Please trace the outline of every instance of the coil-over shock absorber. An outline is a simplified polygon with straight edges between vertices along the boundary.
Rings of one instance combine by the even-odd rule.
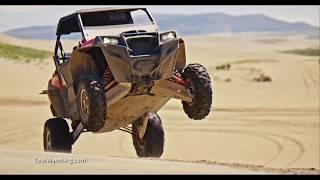
[[[114,79],[114,78],[110,69],[108,65],[105,70],[102,78],[105,86],[106,86],[111,83]]]

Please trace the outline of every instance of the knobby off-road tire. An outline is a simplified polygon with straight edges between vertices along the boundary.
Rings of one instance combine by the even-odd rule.
[[[164,144],[165,140],[164,135],[164,131],[160,117],[155,113],[149,113],[148,121],[145,134],[142,140],[139,140],[139,136],[135,136],[134,134],[138,135],[137,124],[135,123],[132,124],[133,133],[132,137],[134,146],[138,157],[155,157],[159,158],[162,154],[164,150]]]
[[[97,131],[101,129],[104,125],[106,118],[106,99],[102,79],[95,75],[83,75],[80,79],[78,84],[77,95],[78,110],[80,118],[80,120],[88,131]]]
[[[47,120],[44,126],[44,131],[43,135],[44,141],[44,150],[48,152],[56,152],[71,153],[72,149],[72,139],[71,135],[69,131],[69,127],[65,119],[59,118],[53,118],[48,120]]]
[[[188,116],[190,118],[196,120],[200,120],[206,117],[209,113],[211,109],[212,101],[212,89],[210,77],[207,71],[202,65],[198,64],[190,64],[185,67],[185,68],[182,74],[182,78],[190,85],[190,89],[192,93],[194,96],[193,100],[191,103],[182,101],[184,111]]]

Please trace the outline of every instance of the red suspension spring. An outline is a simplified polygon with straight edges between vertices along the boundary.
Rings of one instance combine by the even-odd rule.
[[[110,69],[108,65],[105,70],[102,79],[103,77],[104,85],[106,86],[111,83],[114,79],[114,78]]]

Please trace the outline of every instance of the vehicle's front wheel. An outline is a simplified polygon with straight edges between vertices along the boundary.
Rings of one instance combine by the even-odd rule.
[[[190,118],[196,120],[200,120],[206,117],[209,113],[211,109],[212,101],[212,89],[210,77],[207,71],[202,65],[198,64],[190,64],[185,67],[185,68],[182,74],[182,77],[186,83],[187,83],[188,87],[193,95],[193,99],[192,102],[182,102],[184,111],[188,116]]]
[[[133,133],[132,137],[134,146],[137,154],[140,157],[159,157],[162,155],[164,148],[164,144],[165,140],[164,135],[164,131],[160,117],[155,113],[149,113],[147,125],[145,133],[142,139],[139,138],[137,124],[135,121],[132,125]]]
[[[106,116],[106,101],[102,80],[98,76],[92,75],[85,75],[80,78],[80,80],[78,84],[77,96],[78,110],[80,117],[80,119],[83,124],[88,131],[97,131],[103,127],[105,122]]]
[[[44,131],[43,135],[44,137],[44,150],[50,152],[60,152],[71,153],[72,149],[72,137],[69,131],[69,127],[65,119],[59,118],[53,118],[48,120],[47,120],[44,126]]]

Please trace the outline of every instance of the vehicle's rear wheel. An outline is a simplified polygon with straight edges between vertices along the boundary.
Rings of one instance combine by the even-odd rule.
[[[88,131],[97,131],[103,127],[105,122],[106,114],[106,101],[103,84],[102,80],[98,76],[92,75],[85,75],[80,78],[78,85],[77,96],[78,110],[80,117],[80,119],[83,124]]]
[[[47,120],[44,126],[44,134],[43,132],[44,140],[44,150],[50,152],[60,152],[71,153],[72,149],[72,137],[69,131],[69,127],[65,119],[59,118],[53,118],[48,120]]]
[[[132,137],[134,146],[137,154],[140,157],[159,157],[162,155],[164,148],[164,144],[165,140],[164,135],[164,131],[160,117],[155,113],[149,113],[147,125],[145,133],[142,139],[140,139],[138,132],[137,124],[135,121],[132,125],[133,133]]]
[[[212,101],[212,89],[210,77],[207,71],[202,65],[198,64],[188,64],[182,73],[182,77],[184,80],[188,85],[190,90],[194,97],[193,98],[192,102],[182,102],[184,111],[188,116],[190,118],[196,120],[200,120],[206,117],[209,113],[211,109]]]

